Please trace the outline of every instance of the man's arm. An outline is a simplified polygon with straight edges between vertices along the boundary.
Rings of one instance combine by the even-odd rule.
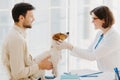
[[[26,54],[27,56],[27,46],[25,40],[20,39],[22,38],[16,37],[14,38],[10,38],[12,39],[8,41],[11,41],[7,43],[10,43],[8,44],[10,57],[10,64],[12,76],[17,79],[26,78],[31,75],[35,74],[39,69],[39,68],[38,64],[35,63],[29,66],[28,67],[25,63],[25,61],[27,58]]]

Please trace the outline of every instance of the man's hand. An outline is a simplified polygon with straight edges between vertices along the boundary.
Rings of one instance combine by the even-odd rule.
[[[45,70],[43,69],[49,70],[53,68],[53,66],[51,62],[49,60],[50,56],[49,56],[43,60],[39,63],[39,68]]]

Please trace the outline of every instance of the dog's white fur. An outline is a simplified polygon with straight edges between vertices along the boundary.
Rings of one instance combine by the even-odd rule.
[[[55,40],[52,40],[52,46],[50,50],[45,52],[37,57],[36,59],[35,57],[35,62],[39,63],[41,61],[46,58],[46,57],[51,56],[50,61],[52,62],[53,66],[52,72],[53,76],[57,77],[58,75],[58,66],[59,62],[61,59],[62,55],[61,54],[61,50],[59,50],[56,48],[56,44],[57,44]],[[33,76],[36,77],[41,77],[41,80],[45,80],[44,75],[45,77],[45,70],[39,70],[41,71],[37,71],[39,72]]]

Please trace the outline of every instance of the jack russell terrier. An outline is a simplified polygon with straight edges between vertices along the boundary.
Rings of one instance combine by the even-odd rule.
[[[69,32],[65,33],[57,33],[52,36],[52,45],[49,51],[47,51],[36,58],[35,57],[35,62],[39,63],[39,62],[49,56],[51,56],[50,59],[51,63],[52,61],[53,67],[52,71],[53,77],[54,78],[56,78],[58,75],[58,64],[61,59],[62,55],[61,54],[61,50],[59,50],[56,48],[57,42],[58,41],[62,42],[63,41],[69,36]],[[39,72],[38,73],[33,76],[35,77],[41,77],[41,80],[45,80],[45,70],[39,70]],[[46,78],[48,78],[47,76]]]

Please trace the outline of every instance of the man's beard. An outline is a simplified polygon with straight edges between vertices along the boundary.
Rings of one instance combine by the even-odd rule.
[[[32,28],[32,26],[30,25],[23,25],[25,29],[26,28]]]

